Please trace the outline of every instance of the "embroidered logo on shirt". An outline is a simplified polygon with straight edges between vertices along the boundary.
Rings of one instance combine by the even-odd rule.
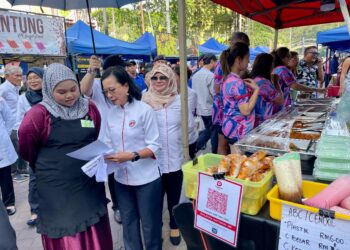
[[[131,120],[129,123],[129,127],[134,127],[136,125],[136,121],[135,120]]]

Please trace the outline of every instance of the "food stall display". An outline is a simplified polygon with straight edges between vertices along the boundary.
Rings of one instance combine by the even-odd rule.
[[[303,160],[309,159],[315,156],[317,143],[320,138],[329,112],[332,108],[332,104],[333,100],[319,99],[321,100],[310,100],[298,102],[295,106],[286,109],[263,123],[252,131],[236,144],[243,152],[248,152],[253,153],[259,150],[265,150],[271,155],[277,155],[291,151],[299,152]]]
[[[315,167],[313,171],[313,176],[317,179],[328,181],[332,181],[341,176],[345,174],[350,174],[350,135],[348,127],[345,121],[339,117],[336,112],[332,112],[329,116],[326,122],[325,128],[319,141],[317,146],[316,153],[317,159],[315,163]]]
[[[271,169],[273,157],[267,157],[265,152],[258,151],[255,155],[248,157],[244,155],[236,154],[232,154],[224,157],[224,156],[212,154],[207,154],[199,156],[197,160],[188,162],[183,165],[182,169],[184,173],[185,194],[189,198],[196,199],[197,195],[198,179],[198,172],[205,172],[211,174],[219,173],[224,173],[226,178],[242,184],[243,186],[243,194],[241,212],[246,214],[255,215],[257,214],[266,202],[266,194],[271,189],[272,185],[273,174]]]
[[[335,212],[335,217],[350,220],[350,189],[348,188],[350,185],[350,175],[342,175],[329,185],[321,183],[305,181],[302,181],[299,155],[296,153],[288,153],[273,160],[273,167],[277,179],[277,183],[268,194],[267,197],[270,202],[270,216],[277,220],[281,219],[282,204],[288,204],[317,213],[322,209],[331,210]]]

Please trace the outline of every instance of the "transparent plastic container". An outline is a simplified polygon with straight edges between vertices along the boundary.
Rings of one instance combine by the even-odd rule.
[[[317,145],[316,152],[316,156],[319,158],[335,159],[340,160],[350,160],[350,137],[344,136],[343,136],[322,135]]]
[[[321,170],[326,170],[338,172],[350,172],[350,160],[341,160],[335,159],[321,158],[317,158],[317,159],[315,162],[315,168],[317,168]]]
[[[266,201],[266,195],[272,186],[273,173],[270,170],[265,177],[259,182],[253,182],[246,180],[239,179],[230,177],[224,177],[230,180],[243,184],[243,192],[241,212],[252,215],[256,215],[260,210]],[[214,154],[206,154],[198,157],[198,164],[193,165],[193,161],[189,161],[182,166],[182,168],[184,175],[185,193],[187,197],[192,199],[196,199],[197,195],[198,181],[198,172],[206,172],[208,168],[218,164],[223,156]]]
[[[327,169],[320,169],[315,167],[313,171],[313,176],[317,179],[325,181],[333,181],[339,177],[345,175],[350,174],[350,170],[344,171],[339,171]]]

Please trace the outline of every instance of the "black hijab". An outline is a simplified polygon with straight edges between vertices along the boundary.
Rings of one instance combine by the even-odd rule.
[[[32,106],[42,101],[43,97],[42,93],[42,89],[38,90],[31,90],[29,87],[28,90],[25,94],[27,99],[31,106]],[[44,71],[42,68],[37,67],[33,67],[29,69],[26,75],[27,79],[30,73],[33,73],[40,77],[42,79],[43,79]]]

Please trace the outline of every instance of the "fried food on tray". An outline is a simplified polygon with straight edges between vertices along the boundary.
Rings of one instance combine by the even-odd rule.
[[[226,176],[257,182],[261,180],[265,177],[267,171],[271,169],[272,165],[273,157],[266,157],[266,151],[258,151],[249,157],[245,155],[239,154],[231,154],[224,157],[217,166],[214,166],[207,169],[207,173],[211,174],[220,173],[226,173]]]

